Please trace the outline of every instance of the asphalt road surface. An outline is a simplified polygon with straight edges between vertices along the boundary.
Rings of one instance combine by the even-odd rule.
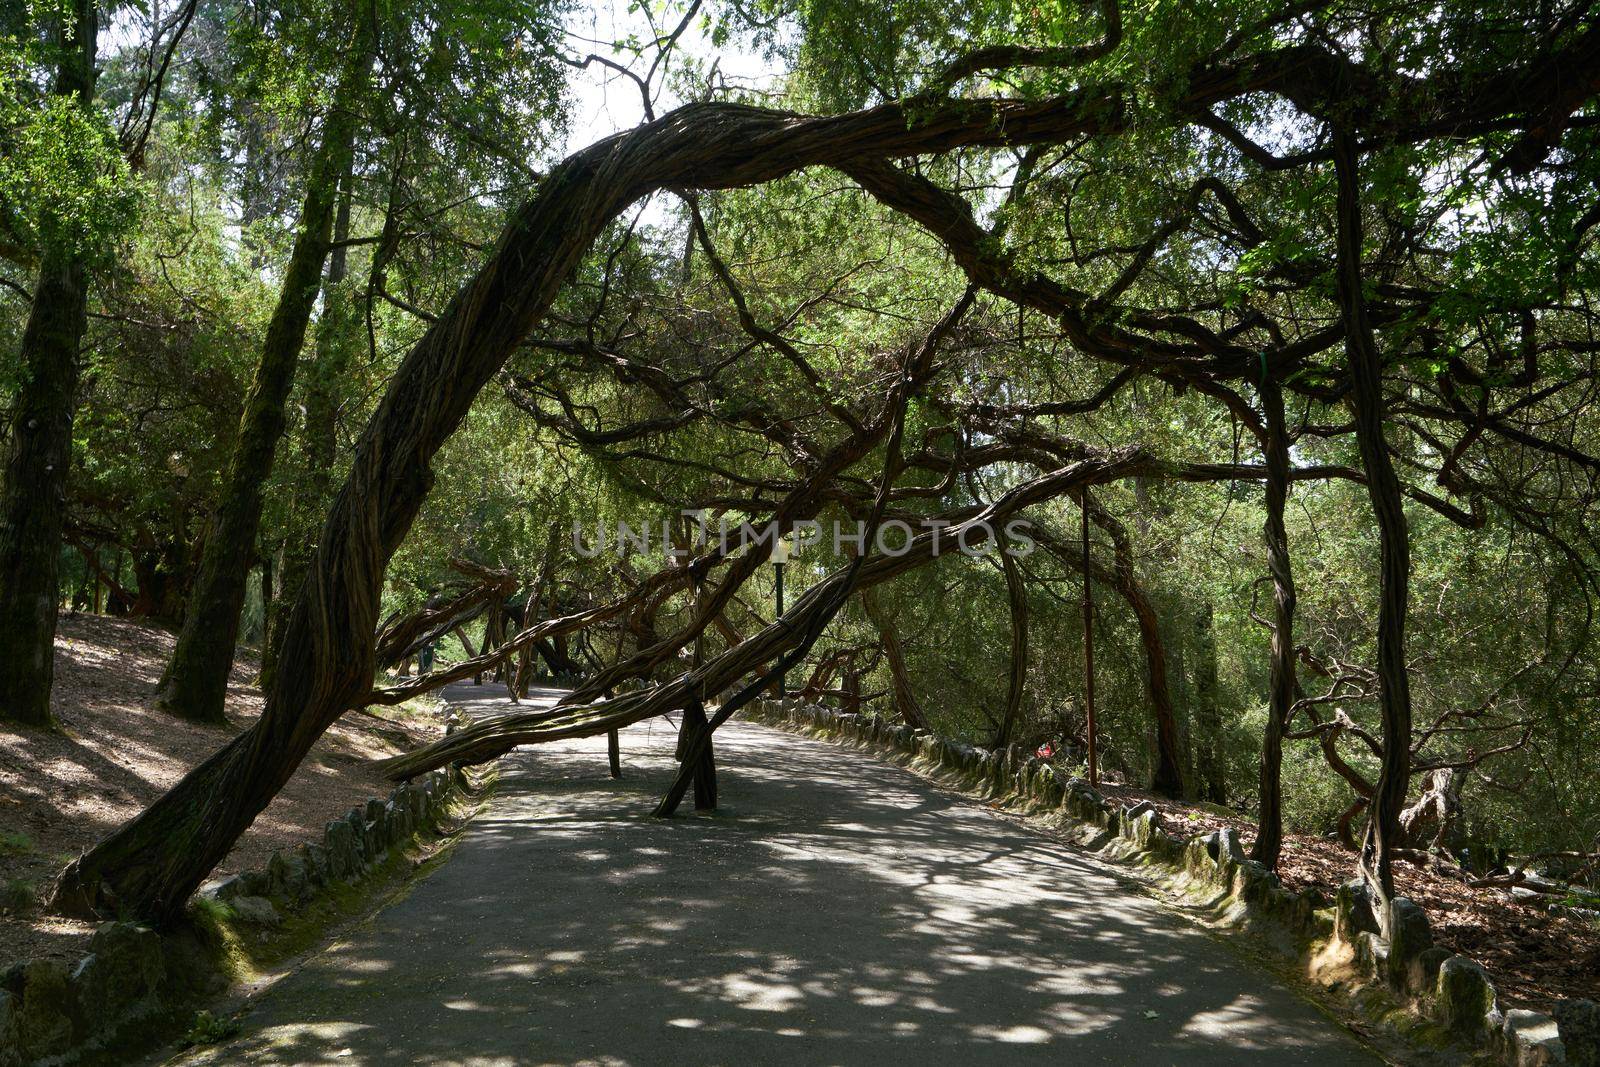
[[[1181,917],[1118,883],[1106,865],[870,756],[757,726],[733,722],[716,734],[722,809],[715,815],[656,820],[648,813],[672,775],[673,727],[658,719],[622,732],[623,780],[609,779],[604,737],[567,742],[509,756],[490,807],[467,828],[452,858],[396,902],[258,999],[237,1039],[197,1062],[272,1064],[633,1065],[780,1064],[896,1065],[1052,1064],[1368,1064],[1380,1062],[1335,1022]],[[454,686],[445,697],[474,715],[509,711],[500,686]]]

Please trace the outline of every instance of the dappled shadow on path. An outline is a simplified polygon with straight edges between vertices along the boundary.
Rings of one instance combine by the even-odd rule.
[[[738,723],[718,732],[722,812],[663,822],[647,814],[672,774],[673,732],[658,721],[623,731],[624,780],[608,779],[604,738],[551,745],[509,760],[494,804],[468,829],[455,857],[374,922],[276,988],[253,1013],[245,1040],[217,1054],[217,1062],[525,1064],[888,1063],[1374,1063],[1333,1023],[1154,902],[1122,889],[1100,864],[868,756]]]

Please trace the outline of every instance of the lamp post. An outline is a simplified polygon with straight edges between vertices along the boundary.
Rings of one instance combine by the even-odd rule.
[[[776,609],[775,620],[783,615],[784,608],[784,569],[789,557],[789,547],[787,541],[781,536],[777,536],[774,541],[770,555],[775,571],[775,593]],[[778,680],[778,693],[780,702],[786,701],[786,674],[780,672]]]

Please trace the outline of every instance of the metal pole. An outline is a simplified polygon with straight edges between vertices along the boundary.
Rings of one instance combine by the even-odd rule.
[[[1082,608],[1084,657],[1085,664],[1084,693],[1086,718],[1088,775],[1091,785],[1099,786],[1094,692],[1093,605],[1090,573],[1091,569],[1089,531],[1089,493],[1085,487],[1080,503],[1082,522],[1083,582]]]
[[[784,588],[783,583],[784,563],[775,563],[776,607],[776,617],[781,618],[784,610]],[[786,700],[786,673],[780,673],[778,680],[778,694],[781,703]]]

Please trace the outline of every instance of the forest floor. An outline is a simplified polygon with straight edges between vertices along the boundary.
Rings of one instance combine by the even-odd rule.
[[[1512,899],[1504,888],[1475,889],[1440,872],[1397,860],[1395,867],[1396,890],[1427,910],[1436,943],[1480,962],[1489,972],[1504,1007],[1529,1007],[1548,1012],[1556,1001],[1569,997],[1600,998],[1600,926],[1579,919],[1549,914],[1543,902],[1525,903]],[[1355,856],[1336,841],[1300,833],[1286,835],[1279,871],[1284,885],[1294,891],[1315,886],[1328,894],[1355,876]],[[1188,836],[1232,826],[1248,850],[1256,835],[1255,823],[1243,815],[1229,814],[1221,806],[1171,800],[1127,786],[1107,785],[1100,792],[1124,806],[1148,799],[1156,807],[1168,832]]]
[[[57,636],[53,709],[62,729],[56,733],[0,727],[0,942],[0,968],[17,958],[77,957],[94,925],[43,915],[25,902],[41,893],[61,866],[162,794],[183,775],[260,716],[263,700],[251,683],[258,665],[244,656],[235,668],[228,697],[229,726],[207,726],[183,722],[153,707],[158,679],[175,643],[173,635],[161,629],[115,618],[79,614],[62,616]],[[349,712],[323,736],[288,784],[240,840],[212,877],[219,877],[264,864],[273,851],[319,837],[326,823],[369,797],[386,795],[393,787],[373,768],[372,760],[402,752],[443,734],[443,717],[431,704],[416,703],[375,713]]]

